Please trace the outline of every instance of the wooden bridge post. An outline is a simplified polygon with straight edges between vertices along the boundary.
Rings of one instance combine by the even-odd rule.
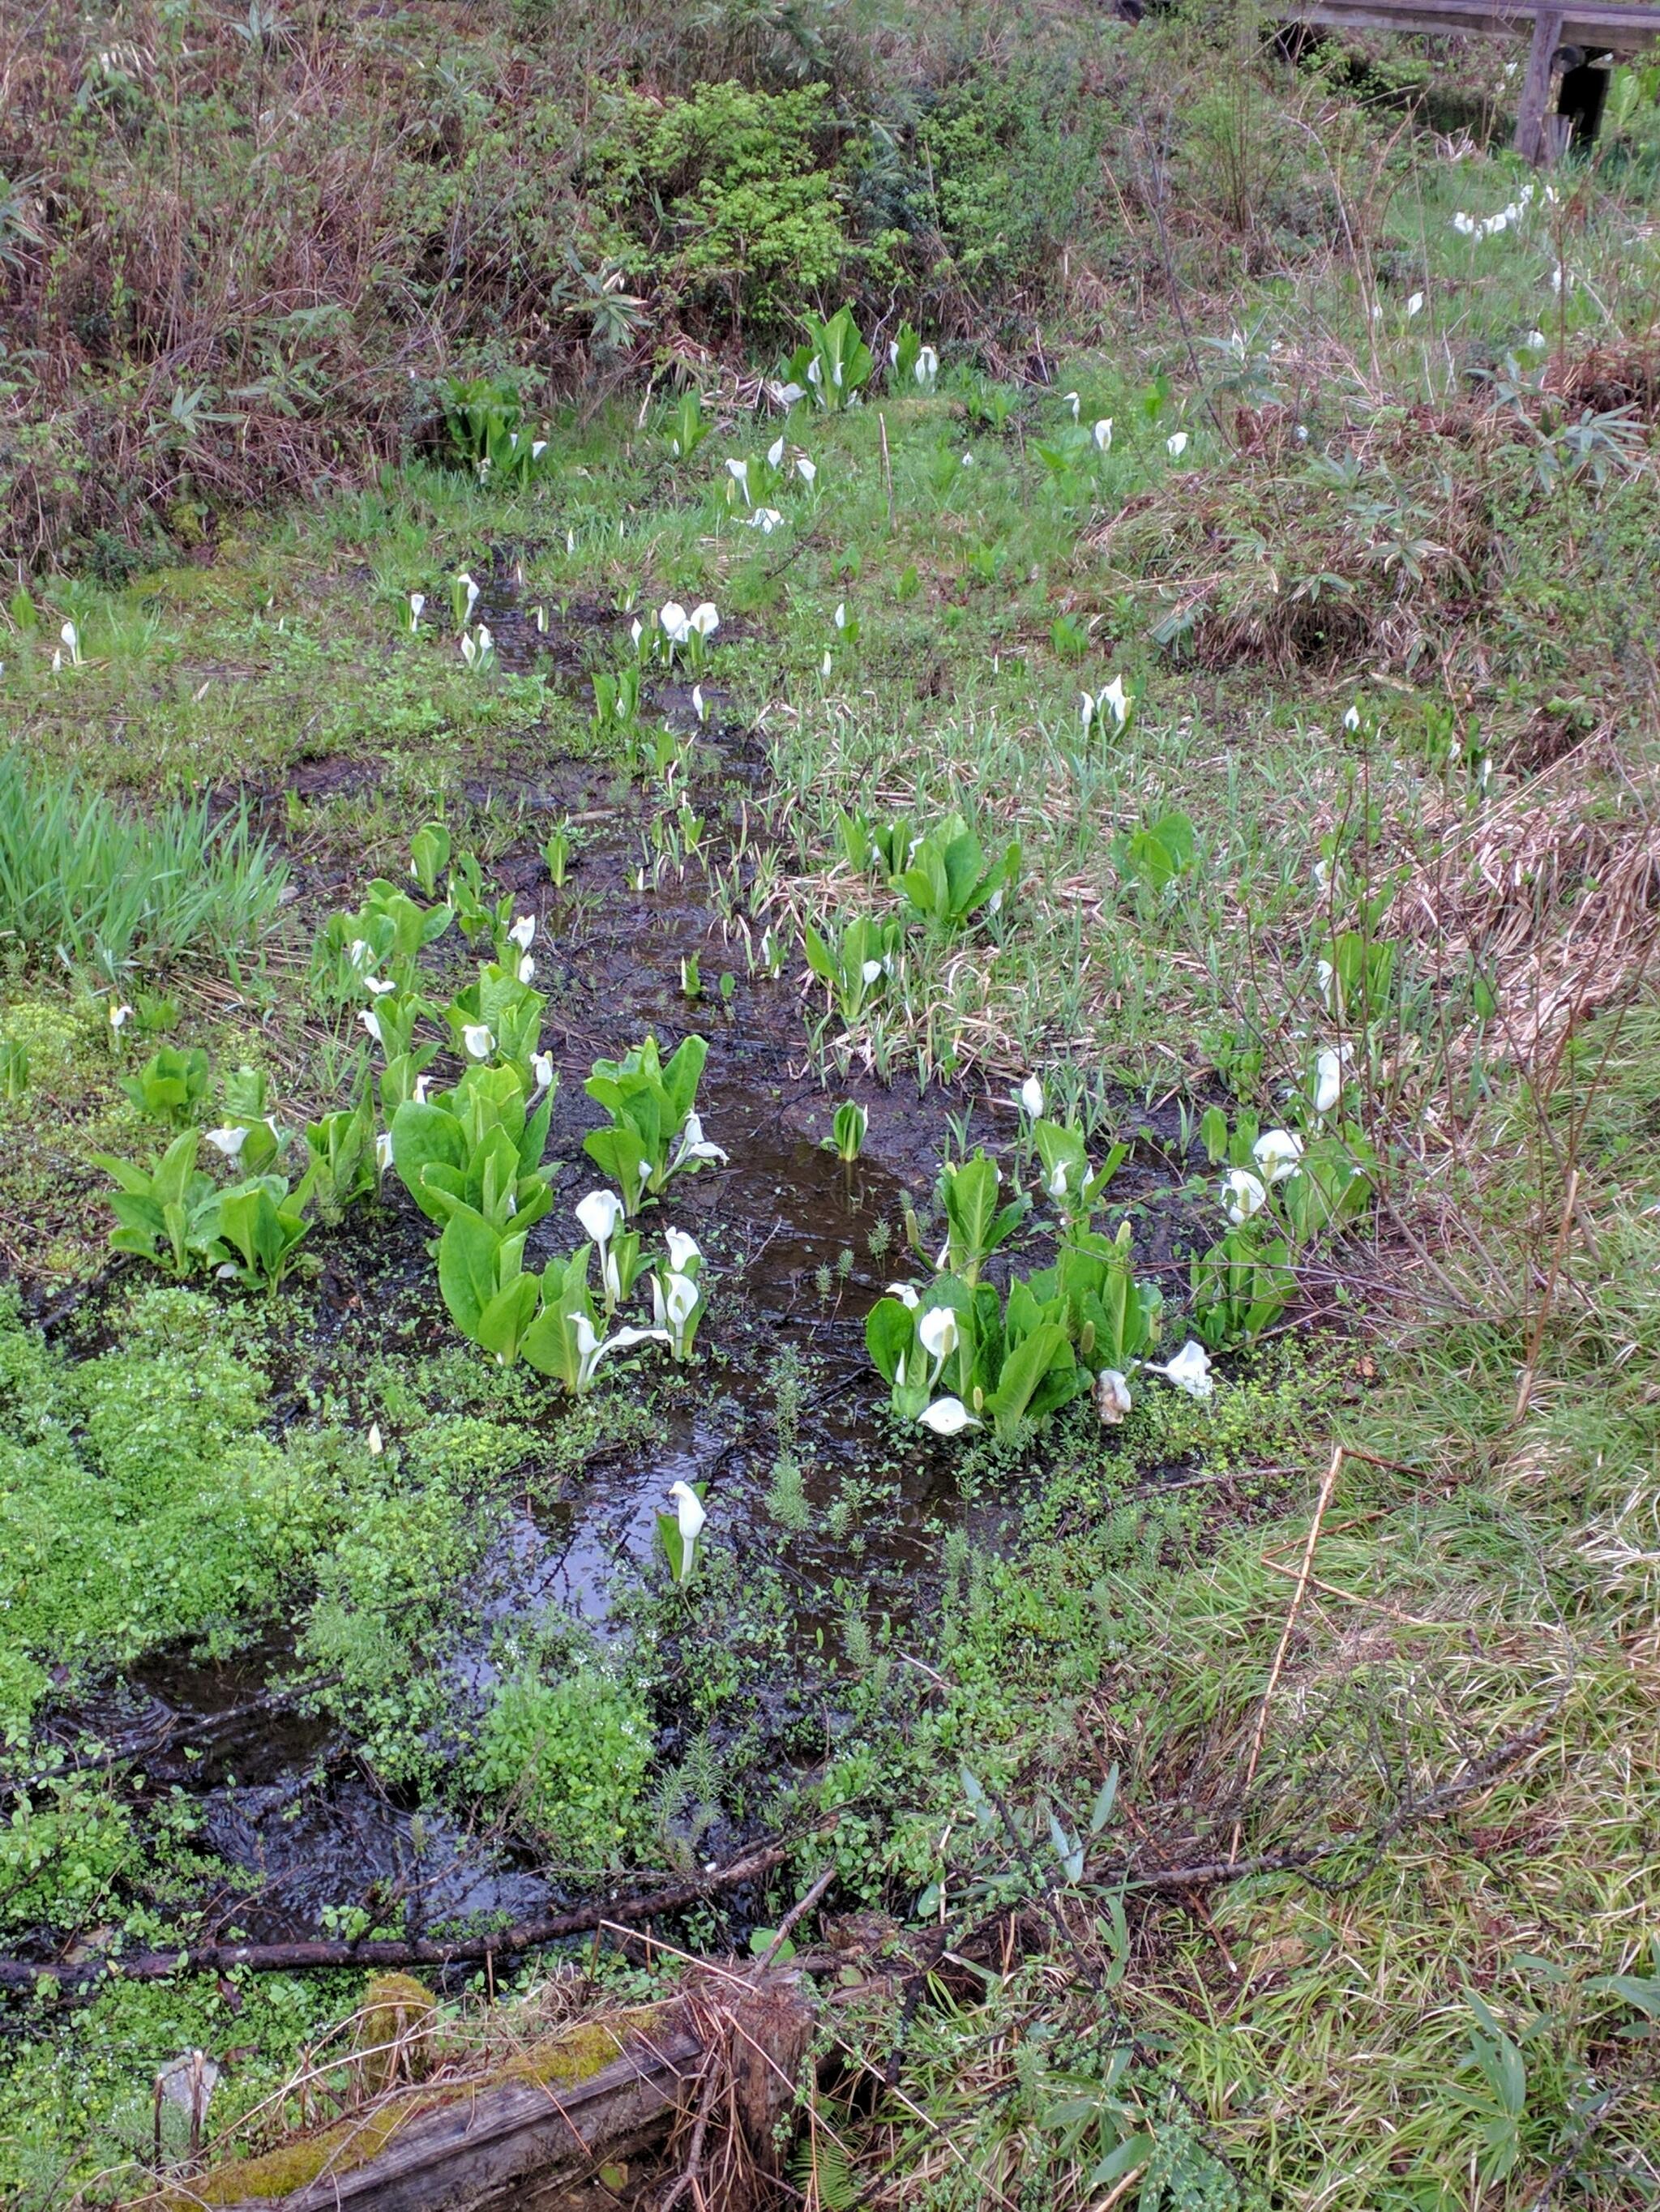
[[[1541,7],[1535,15],[1530,49],[1520,99],[1514,146],[1525,160],[1537,167],[1546,160],[1548,152],[1546,118],[1552,80],[1554,58],[1561,37],[1564,15],[1560,9]]]

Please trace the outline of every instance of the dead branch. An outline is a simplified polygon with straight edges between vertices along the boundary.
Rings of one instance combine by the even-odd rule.
[[[788,1859],[794,1845],[776,1843],[755,1850],[705,1875],[613,1904],[590,1905],[478,1935],[447,1939],[317,1940],[274,1943],[221,1942],[117,1957],[106,1956],[62,1964],[0,1958],[0,1990],[34,1990],[46,1980],[71,1989],[109,1977],[137,1981],[160,1981],[182,1972],[224,1974],[240,1967],[254,1971],[309,1972],[344,1967],[387,1969],[491,1960],[538,1948],[570,1936],[593,1932],[609,1920],[635,1923],[683,1910],[762,1876]]]

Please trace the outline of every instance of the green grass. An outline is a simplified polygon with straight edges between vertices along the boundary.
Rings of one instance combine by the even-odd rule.
[[[147,817],[135,817],[70,776],[44,776],[14,750],[0,755],[0,946],[52,968],[80,967],[117,983],[130,971],[159,974],[185,955],[214,955],[221,963],[249,951],[268,928],[287,881],[287,869],[250,830],[245,811],[234,807],[217,816],[209,799],[167,803]]]

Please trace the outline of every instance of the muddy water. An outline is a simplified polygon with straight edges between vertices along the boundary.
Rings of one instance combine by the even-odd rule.
[[[501,1638],[563,1614],[605,1639],[623,1633],[619,1598],[662,1570],[654,1558],[656,1518],[675,1480],[708,1484],[708,1546],[739,1570],[763,1563],[782,1577],[791,1607],[768,1763],[781,1773],[790,1719],[830,1697],[849,1600],[903,1632],[933,1601],[946,1532],[956,1525],[994,1545],[1008,1525],[1012,1504],[970,1504],[958,1494],[951,1448],[909,1443],[897,1453],[879,1424],[880,1387],[863,1351],[863,1316],[904,1262],[902,1211],[930,1189],[958,1097],[892,1093],[857,1076],[826,1092],[809,1069],[797,983],[747,977],[739,942],[724,945],[698,866],[639,892],[630,884],[659,793],[615,805],[616,763],[549,763],[544,772],[481,773],[467,796],[520,810],[525,835],[494,872],[538,916],[538,984],[551,993],[544,1037],[562,1068],[550,1151],[562,1162],[555,1211],[534,1233],[526,1263],[537,1266],[577,1239],[570,1208],[596,1179],[581,1152],[581,1135],[600,1120],[580,1081],[596,1055],[618,1054],[653,1028],[666,1052],[695,1029],[710,1045],[699,1103],[707,1134],[727,1150],[731,1164],[678,1180],[650,1228],[680,1225],[699,1238],[715,1284],[690,1376],[660,1395],[666,1410],[651,1447],[605,1454],[562,1489],[539,1485],[503,1517],[491,1552],[471,1584],[468,1627],[442,1658],[459,1709],[476,1711],[489,1689]],[[64,1739],[84,1729],[131,1762],[140,1795],[183,1789],[200,1807],[204,1842],[233,1872],[210,1917],[268,1941],[317,1931],[331,1907],[425,1924],[482,1911],[522,1916],[563,1892],[498,1839],[465,1833],[442,1808],[398,1802],[292,1688],[292,1643],[278,1635],[214,1665],[170,1654],[61,1720]],[[393,1259],[340,1242],[329,1254],[318,1342],[338,1333],[329,1310],[372,1352],[376,1316],[429,1274],[425,1224],[398,1194]],[[715,825],[747,798],[751,830],[764,762],[746,732],[725,726],[719,686],[708,684],[711,723],[699,726],[686,684],[666,681],[651,700],[654,716],[698,738],[689,802]],[[539,665],[569,685],[620,643],[626,620],[592,609],[554,615],[544,633],[499,580],[480,605],[505,667]],[[774,1367],[786,1351],[799,1354],[804,1395],[794,1449],[803,1467],[807,1525],[782,1531],[764,1504],[779,1444]],[[847,1168],[822,1143],[841,1097],[856,1097],[870,1115],[865,1158]],[[550,829],[569,815],[583,823],[569,884],[555,891],[538,854]],[[711,994],[723,969],[735,976],[731,1003],[689,1004],[679,989],[682,957],[697,953]],[[1127,1195],[1169,1180],[1157,1158],[1125,1170]],[[837,1496],[873,1462],[881,1474],[838,1513]],[[681,1747],[681,1728],[667,1715],[659,1746],[668,1756]],[[981,1106],[976,1136],[1013,1126]],[[717,827],[713,860],[727,866],[732,847]],[[700,1848],[715,1850],[730,1835],[717,1826]]]

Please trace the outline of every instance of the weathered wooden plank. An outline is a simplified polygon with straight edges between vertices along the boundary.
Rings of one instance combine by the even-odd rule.
[[[486,2089],[405,2124],[385,2149],[360,2166],[327,2174],[281,2200],[249,2200],[229,2212],[267,2212],[275,2202],[283,2212],[454,2212],[454,2208],[477,2206],[512,2184],[544,2188],[581,2178],[604,2156],[624,2156],[669,2113],[705,2054],[696,2036],[684,2032],[666,2037],[652,2050],[633,2050],[582,2083],[559,2089],[532,2084]]]
[[[1337,28],[1351,27],[1438,35],[1522,36],[1532,33],[1540,9],[1529,0],[1281,0],[1273,13],[1280,20]],[[1557,41],[1630,56],[1660,42],[1660,6],[1614,4],[1614,0],[1572,0],[1556,12],[1560,19]]]
[[[811,2039],[815,2009],[798,1970],[745,1967],[712,1974],[701,1991],[626,2030],[617,2057],[584,2079],[541,2078],[547,2046],[527,2045],[514,2069],[473,2082],[416,2084],[364,2106],[359,2113],[245,2163],[228,2162],[138,2201],[150,2212],[538,2212],[588,2179],[602,2164],[660,2152],[676,2115],[711,2066],[758,2170],[774,2170],[774,2130]]]
[[[1554,55],[1562,40],[1563,16],[1560,12],[1542,9],[1535,15],[1527,66],[1518,104],[1515,149],[1526,160],[1536,165],[1544,158],[1546,149],[1546,118],[1552,83]]]

